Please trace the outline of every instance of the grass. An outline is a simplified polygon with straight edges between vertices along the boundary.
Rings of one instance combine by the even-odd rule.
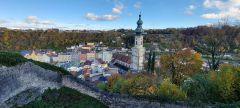
[[[41,97],[30,103],[20,108],[108,108],[108,107],[94,98],[87,95],[82,94],[77,91],[70,88],[64,87],[63,87],[58,90],[54,89],[53,90],[49,89],[45,91]]]
[[[68,75],[69,73],[69,72],[62,68],[58,67],[56,67],[56,66],[41,62],[27,59],[22,56],[18,53],[14,52],[0,52],[0,65],[8,66],[8,67],[12,66],[16,66],[16,65],[24,63],[28,61],[29,61],[45,69],[50,70],[51,70],[58,73],[62,75]]]
[[[9,52],[0,52],[0,65],[9,66],[13,66],[29,61],[20,55],[20,54],[12,52],[11,53]]]
[[[60,67],[55,66],[47,63],[37,61],[31,60],[27,60],[45,69],[50,70],[51,70],[58,73],[62,75],[69,75],[69,72],[64,69]]]

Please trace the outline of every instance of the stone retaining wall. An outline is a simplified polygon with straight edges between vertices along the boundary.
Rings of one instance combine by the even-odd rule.
[[[71,76],[64,76],[62,79],[62,85],[76,90],[84,94],[86,94],[95,98],[107,105],[111,108],[191,108],[189,107],[180,105],[166,104],[162,104],[155,102],[142,101],[138,100],[135,99],[130,96],[117,94],[113,94],[99,91],[98,89],[88,83],[78,79],[74,78]]]
[[[11,107],[12,105],[12,103],[6,103],[9,99],[27,90],[33,89],[37,89],[38,91],[38,93],[36,94],[43,93],[45,89],[50,88],[59,88],[62,86],[61,83],[61,76],[59,75],[55,72],[48,70],[42,68],[30,62],[26,62],[26,63],[12,67],[3,67],[5,66],[0,67],[0,108],[3,107]],[[30,101],[28,100],[26,100],[26,103]],[[20,95],[23,96],[25,95]]]

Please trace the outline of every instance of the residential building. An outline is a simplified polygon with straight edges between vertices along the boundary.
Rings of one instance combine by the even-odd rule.
[[[96,57],[96,53],[92,51],[88,53],[87,54],[87,60],[94,60]]]
[[[113,52],[109,51],[102,51],[97,54],[97,58],[100,58],[101,59],[105,62],[109,63],[112,59]]]
[[[79,58],[80,58],[80,62],[85,62],[87,59],[87,53],[90,53],[90,50],[86,49],[80,49],[80,53]]]

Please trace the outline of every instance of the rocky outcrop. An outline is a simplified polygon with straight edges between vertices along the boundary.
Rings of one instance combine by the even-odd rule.
[[[61,87],[61,76],[59,75],[55,72],[48,70],[42,68],[30,62],[26,62],[26,63],[12,67],[3,67],[5,66],[0,67],[0,107],[10,107],[14,105],[22,105],[27,103],[33,100],[44,92],[45,89],[50,88],[57,88]]]

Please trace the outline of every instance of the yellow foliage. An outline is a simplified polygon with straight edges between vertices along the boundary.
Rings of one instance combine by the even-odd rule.
[[[216,83],[219,91],[220,91],[220,95],[224,102],[225,101],[226,101],[234,99],[234,94],[235,88],[234,88],[236,77],[234,74],[234,67],[229,65],[224,65],[220,67],[220,71],[218,72],[217,73]]]
[[[170,79],[164,79],[164,80],[161,84],[159,89],[159,93],[161,96],[165,96],[176,100],[183,100],[187,98],[187,97],[186,93],[181,90],[177,85],[171,83]]]
[[[217,77],[216,72],[212,71],[210,71],[209,74],[209,78],[214,81],[214,79],[215,81]]]
[[[121,93],[126,93],[134,95],[150,95],[154,93],[155,92],[154,88],[156,87],[150,87],[154,85],[152,81],[152,79],[145,75],[139,75],[135,77],[130,79],[126,80],[122,86],[121,91]]]
[[[162,55],[160,59],[161,64],[161,68],[166,72],[171,72],[174,83],[180,85],[180,83],[184,78],[189,77],[201,71],[202,66],[203,62],[203,61],[200,54],[195,52],[192,51],[194,50],[189,49],[185,49],[180,51],[179,51],[174,54]]]

